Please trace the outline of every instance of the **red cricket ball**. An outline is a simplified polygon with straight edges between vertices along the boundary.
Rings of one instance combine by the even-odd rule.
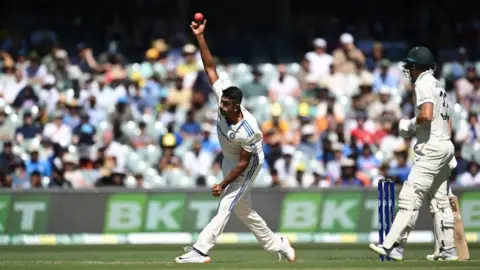
[[[202,13],[195,13],[194,18],[194,20],[198,22],[202,22],[204,19],[204,17]]]

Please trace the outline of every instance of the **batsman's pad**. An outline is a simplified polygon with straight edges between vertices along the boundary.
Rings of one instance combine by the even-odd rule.
[[[399,209],[412,210],[418,210],[417,205],[417,194],[416,194],[414,186],[408,181],[404,183],[398,198],[398,207]]]
[[[465,235],[463,222],[460,214],[460,210],[457,196],[451,196],[450,199],[451,206],[453,214],[454,222],[454,237],[456,249],[460,260],[468,260],[470,259],[468,246]]]

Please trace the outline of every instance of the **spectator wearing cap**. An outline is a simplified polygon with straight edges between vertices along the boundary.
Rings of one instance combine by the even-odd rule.
[[[379,61],[378,67],[373,73],[374,80],[373,91],[376,92],[380,91],[380,89],[384,86],[386,86],[392,88],[398,88],[400,85],[400,78],[399,78],[397,73],[391,68],[391,64],[390,60],[386,59],[381,59],[383,60]]]
[[[52,171],[52,168],[50,163],[46,160],[44,160],[40,159],[39,154],[39,149],[36,147],[32,147],[31,151],[30,152],[30,159],[25,162],[26,168],[27,173],[30,173],[34,171],[38,171],[44,176],[50,176]]]
[[[272,79],[268,86],[268,92],[270,99],[274,101],[278,101],[282,100],[287,97],[299,97],[301,92],[300,85],[298,79],[292,75],[287,73],[287,68],[285,64],[279,64],[277,68],[278,72],[278,76]]]
[[[371,104],[368,109],[368,114],[371,119],[378,121],[389,121],[393,122],[401,118],[402,114],[399,104],[398,104],[391,99],[391,94],[393,89],[385,85],[379,89],[378,94],[378,99]]]
[[[14,139],[15,127],[14,123],[11,121],[6,112],[4,108],[0,106],[0,141],[10,141]]]
[[[177,144],[174,134],[168,133],[164,135],[163,134],[161,142],[161,146],[163,150],[163,155],[159,160],[157,169],[160,173],[164,173],[172,170],[182,168],[181,159],[175,155],[174,151],[173,151]]]
[[[150,78],[155,72],[154,68],[158,61],[160,56],[160,52],[155,48],[149,48],[145,53],[145,60],[140,66],[140,73],[143,78]]]
[[[243,93],[243,97],[247,100],[252,100],[250,99],[256,98],[260,96],[266,96],[268,95],[268,91],[267,87],[263,84],[261,80],[262,78],[262,74],[260,70],[256,68],[254,68],[251,72],[253,76],[253,80],[250,82],[246,83],[243,85],[241,87]]]
[[[288,122],[281,118],[282,112],[282,108],[280,104],[279,103],[275,103],[271,105],[271,118],[263,123],[261,128],[263,133],[268,135],[269,134],[275,134],[281,136],[281,140],[285,139],[284,138],[290,130],[290,126],[289,126]]]
[[[183,63],[177,66],[176,71],[176,75],[182,77],[183,77],[190,73],[197,72],[199,69],[199,65],[196,59],[195,55],[197,51],[197,48],[192,44],[187,44],[183,47],[182,51],[183,55]]]
[[[59,100],[60,96],[58,89],[55,87],[56,83],[55,77],[53,75],[49,74],[44,78],[42,87],[41,88],[39,92],[39,97],[40,103],[46,106],[48,112],[50,113],[54,111],[56,107]]]
[[[333,61],[333,57],[327,53],[327,42],[322,38],[315,38],[313,44],[314,50],[305,54],[305,59],[307,59],[309,63],[309,69],[311,74],[318,80],[325,76],[327,76],[330,72],[330,66]]]
[[[7,174],[11,172],[13,172],[15,164],[19,162],[23,162],[20,157],[13,152],[13,145],[12,141],[4,141],[3,144],[3,150],[0,154],[0,174]]]
[[[333,61],[336,67],[341,72],[345,72],[345,65],[349,62],[359,63],[364,64],[365,62],[365,57],[363,53],[355,46],[353,36],[349,33],[343,33],[340,37],[340,41],[341,47],[333,51],[332,55],[334,59]]]
[[[186,171],[189,176],[199,185],[203,184],[204,187],[206,179],[213,164],[214,157],[213,153],[206,150],[202,149],[202,143],[200,139],[196,139],[193,144],[193,149],[185,153],[183,160],[183,167]]]
[[[52,142],[57,143],[63,146],[67,146],[71,143],[72,135],[71,128],[61,122],[63,118],[62,112],[56,111],[53,115],[53,121],[46,124],[43,131],[43,135],[51,139]]]
[[[301,127],[300,132],[300,141],[297,147],[300,152],[302,152],[307,160],[311,160],[315,158],[316,158],[316,154],[321,151],[318,134],[316,134],[316,129],[314,125],[309,123]]]
[[[23,125],[15,130],[15,137],[17,142],[20,143],[24,140],[29,140],[33,139],[41,134],[42,131],[40,127],[34,124],[33,119],[31,112],[28,111],[24,113],[23,118]]]

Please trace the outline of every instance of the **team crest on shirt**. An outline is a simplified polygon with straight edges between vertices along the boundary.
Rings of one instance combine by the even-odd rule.
[[[235,132],[229,132],[229,137],[232,141],[235,137]]]

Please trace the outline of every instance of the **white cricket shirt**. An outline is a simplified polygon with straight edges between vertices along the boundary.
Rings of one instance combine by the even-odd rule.
[[[450,116],[450,108],[451,106],[445,90],[433,75],[433,71],[429,70],[421,73],[414,84],[416,97],[415,100],[415,115],[417,116],[419,112],[419,108],[422,104],[430,102],[434,105],[433,119],[430,123],[416,126],[416,134],[418,141],[417,143],[424,143],[430,140],[439,141],[449,141],[451,136],[449,128],[448,120]]]
[[[258,154],[260,159],[264,158],[262,143],[263,135],[254,116],[242,106],[240,106],[243,116],[243,120],[234,125],[228,123],[227,119],[219,113],[218,115],[217,128],[217,132],[223,155],[227,160],[234,161],[239,161],[240,157],[241,149],[243,149],[254,154]],[[223,91],[223,90],[234,85],[228,80],[222,79],[218,79],[213,86],[215,94],[217,98],[217,102],[219,105]]]

